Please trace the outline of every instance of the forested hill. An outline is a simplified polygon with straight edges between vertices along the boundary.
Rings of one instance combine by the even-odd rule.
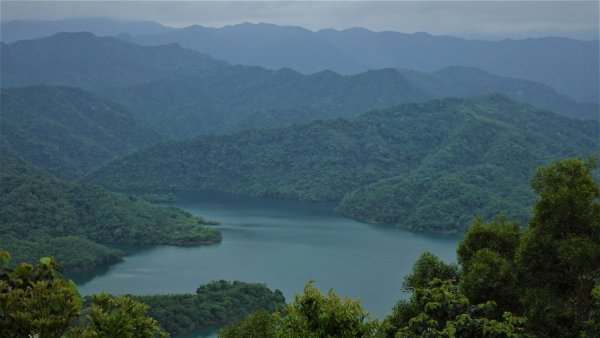
[[[212,243],[220,241],[220,233],[215,229],[202,225],[204,221],[178,209],[153,206],[139,199],[109,192],[101,188],[66,182],[51,177],[18,160],[0,155],[0,238],[0,249],[12,252],[16,263],[23,261],[33,261],[43,255],[52,256],[60,260],[66,269],[88,269],[100,264],[112,262],[120,258],[120,253],[102,244],[165,244],[186,245],[204,243]]]
[[[497,92],[572,117],[598,119],[599,104],[581,104],[547,86],[534,82],[503,77],[466,67],[452,67],[431,73],[392,69],[374,70],[351,76],[344,76],[328,70],[306,76],[290,69],[270,70],[261,67],[233,66],[194,51],[184,49],[174,44],[154,47],[144,47],[111,38],[100,38],[88,33],[62,33],[42,39],[21,41],[2,45],[2,86],[46,84],[58,84],[81,87],[121,103],[147,122],[172,137],[182,138],[254,128],[276,127],[320,119],[340,117],[353,117],[367,110],[449,96],[472,96]]]
[[[140,120],[137,116],[120,105],[80,89],[46,85],[32,87],[1,89],[2,113],[0,117],[0,152],[16,157],[41,168],[59,177],[67,179],[76,179],[114,156],[135,148],[147,146],[165,139],[160,133]]]
[[[162,78],[169,74],[181,74],[198,73],[208,68],[226,64],[201,53],[180,47],[176,44],[151,47],[140,46],[109,37],[99,37],[87,32],[59,33],[52,36],[33,40],[23,40],[9,44],[1,43],[2,87],[23,86],[41,84],[56,84],[80,87],[86,89],[94,89],[110,87],[121,87],[145,82]]]
[[[514,101],[501,94],[468,99],[449,98],[422,103],[407,104],[384,110],[375,111],[350,120],[340,119],[313,122],[305,125],[268,130],[251,130],[230,135],[201,137],[189,140],[159,144],[115,160],[91,174],[87,179],[113,189],[133,188],[156,189],[213,190],[316,201],[345,199],[340,208],[347,215],[374,222],[397,223],[409,228],[443,231],[461,231],[477,215],[489,218],[504,210],[511,217],[526,218],[533,199],[528,183],[532,169],[555,158],[590,154],[598,151],[599,123],[595,121],[580,121],[567,118]]]

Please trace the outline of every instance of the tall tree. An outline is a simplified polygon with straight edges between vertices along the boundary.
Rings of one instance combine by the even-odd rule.
[[[530,320],[531,330],[541,336],[552,336],[571,337],[580,335],[585,329],[585,323],[593,315],[594,301],[591,293],[600,280],[600,186],[592,177],[592,171],[596,166],[596,160],[569,159],[555,162],[548,166],[537,168],[531,186],[540,197],[534,207],[533,216],[517,250],[516,262],[520,281],[525,290],[521,298],[527,316]]]
[[[502,216],[495,220],[485,224],[481,219],[476,219],[457,249],[457,256],[462,268],[462,273],[460,284],[462,290],[472,303],[481,303],[489,300],[496,302],[497,306],[495,313],[498,317],[505,311],[519,312],[519,288],[516,277],[514,258],[521,236],[521,232],[518,222],[511,222]]]

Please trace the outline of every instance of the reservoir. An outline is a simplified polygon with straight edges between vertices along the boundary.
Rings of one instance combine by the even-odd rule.
[[[172,205],[204,218],[219,221],[223,239],[221,243],[213,245],[186,247],[169,246],[121,247],[127,254],[123,262],[72,276],[83,295],[101,292],[140,294],[194,293],[199,285],[219,279],[264,283],[270,288],[282,290],[288,303],[293,301],[294,293],[301,293],[306,281],[315,280],[315,286],[325,292],[332,288],[339,295],[361,300],[364,307],[376,317],[383,318],[398,300],[406,297],[400,289],[404,276],[409,273],[414,262],[423,251],[430,251],[447,262],[456,262],[456,247],[461,238],[452,236],[418,233],[402,230],[389,225],[376,225],[363,223],[341,216],[334,211],[335,204],[325,203],[316,204],[285,200],[210,193],[174,193],[179,200]]]

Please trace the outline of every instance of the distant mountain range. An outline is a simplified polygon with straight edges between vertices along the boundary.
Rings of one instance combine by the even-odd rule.
[[[174,189],[219,191],[316,201],[341,201],[340,210],[347,215],[372,222],[395,223],[410,229],[450,232],[463,232],[475,216],[490,218],[504,211],[511,218],[526,219],[534,197],[528,185],[532,170],[537,166],[557,158],[591,154],[598,151],[599,121],[580,121],[564,117],[514,101],[505,96],[495,95],[466,99],[451,98],[403,105],[362,115],[354,119],[336,119],[270,130],[251,130],[229,135],[201,137],[182,141],[162,143],[116,159],[88,175],[84,180],[113,189]]]
[[[131,35],[143,35],[164,33],[173,29],[151,21],[128,21],[118,20],[102,17],[94,18],[69,18],[61,20],[22,20],[4,21],[0,23],[0,40],[7,43],[23,40],[34,39],[48,36],[63,32],[91,32],[99,36],[113,36],[125,33]]]
[[[314,73],[328,69],[343,74],[355,74],[372,69],[399,68],[431,72],[450,66],[474,67],[491,73],[543,83],[581,102],[599,103],[600,62],[598,41],[581,41],[572,39],[551,37],[493,41],[470,40],[447,36],[436,36],[425,33],[373,32],[359,27],[343,30],[324,29],[315,32],[300,27],[245,23],[217,28],[205,27],[197,25],[177,29],[163,26],[154,22],[128,22],[102,18],[55,20],[51,21],[11,21],[2,23],[2,41],[9,42],[46,36],[59,32],[87,31],[102,36],[113,35],[139,44],[160,45],[175,42],[186,48],[194,49],[233,64],[254,65],[274,69],[287,67],[303,73]]]
[[[495,74],[543,83],[582,102],[599,102],[599,84],[600,62],[598,41],[582,41],[554,37],[493,41],[468,40],[447,36],[435,36],[425,33],[406,34],[397,32],[372,32],[358,27],[340,31],[328,29],[315,32],[298,27],[288,27],[265,24],[240,24],[218,28],[194,26],[151,35],[135,36],[129,40],[139,43],[152,45],[176,42],[185,47],[197,50],[233,64],[256,65],[274,69],[286,67],[305,73],[312,73],[324,70],[330,70],[344,74],[354,74],[372,69],[389,68],[403,68],[427,72],[431,72],[450,66],[464,66],[478,68]]]
[[[543,84],[499,76],[469,67],[448,67],[432,73],[395,69],[374,70],[347,77],[327,70],[308,76],[286,68],[276,71],[254,66],[233,66],[195,51],[182,48],[175,44],[159,46],[140,46],[109,37],[100,38],[90,33],[60,33],[50,37],[1,45],[2,87],[47,84],[57,84],[85,88],[121,104],[137,114],[139,118],[172,137],[183,138],[204,134],[222,133],[251,128],[269,128],[320,119],[340,117],[351,117],[370,109],[449,96],[473,96],[497,92],[572,117],[598,119],[599,104],[581,104]]]

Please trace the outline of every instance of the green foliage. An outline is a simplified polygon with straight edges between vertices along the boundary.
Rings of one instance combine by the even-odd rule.
[[[460,285],[465,295],[474,303],[479,303],[491,300],[497,304],[496,314],[500,315],[505,311],[519,312],[520,308],[518,299],[520,292],[520,287],[517,280],[514,258],[520,239],[521,233],[518,222],[510,222],[502,215],[498,220],[485,223],[480,219],[475,220],[457,249],[457,256],[463,270]]]
[[[106,247],[98,243],[144,244],[169,244],[184,245],[219,242],[221,238],[219,232],[202,224],[203,220],[177,209],[152,206],[143,200],[112,193],[96,187],[66,182],[50,177],[17,160],[0,155],[0,230],[3,234],[0,238],[0,248],[14,252],[16,261],[30,261],[41,254],[63,259],[66,268],[70,270],[80,270],[118,260],[121,256],[120,252]]]
[[[526,336],[524,328],[525,319],[514,315],[508,312],[504,313],[502,321],[488,318],[490,312],[496,306],[493,302],[471,305],[468,299],[462,294],[457,286],[451,282],[443,282],[438,279],[434,279],[427,288],[416,289],[411,301],[419,308],[419,314],[408,320],[404,327],[399,327],[395,335],[397,337],[522,337]]]
[[[279,322],[281,318],[276,313],[272,313],[262,310],[249,315],[243,320],[231,325],[229,325],[219,331],[219,337],[224,338],[246,337],[247,338],[277,338],[282,337],[278,328]]]
[[[456,251],[462,269],[458,284],[444,283],[439,279],[428,287],[406,288],[410,281],[418,280],[420,285],[434,277],[434,273],[416,273],[425,267],[424,271],[436,271],[429,266],[444,266],[442,262],[426,255],[421,257],[406,280],[404,288],[415,293],[409,301],[400,300],[386,320],[386,334],[403,337],[424,336],[521,336],[525,333],[542,336],[579,337],[594,337],[600,332],[599,317],[600,291],[598,284],[600,277],[600,185],[591,177],[596,160],[566,159],[537,169],[531,185],[540,196],[528,229],[522,234],[516,222],[510,222],[503,216],[486,224],[477,218]],[[513,316],[509,311],[521,317]],[[479,304],[474,307],[468,304]]]
[[[70,336],[75,337],[110,337],[137,338],[160,337],[167,337],[168,335],[161,330],[158,322],[154,319],[146,315],[150,307],[127,296],[119,296],[115,297],[104,293],[91,296],[91,304],[85,311],[84,325],[75,328],[70,332]]]
[[[524,291],[521,300],[525,310],[525,314],[530,320],[531,330],[540,335],[555,335],[565,337],[575,337],[586,331],[586,323],[594,313],[594,299],[592,295],[600,277],[600,185],[592,179],[591,171],[595,166],[595,160],[569,159],[555,162],[548,166],[538,168],[532,181],[532,186],[540,197],[534,208],[534,214],[518,248],[516,259],[519,282],[523,285]]]
[[[14,256],[17,262],[31,261],[38,257],[49,254],[63,265],[69,271],[80,271],[94,267],[117,262],[121,260],[122,252],[94,242],[85,238],[77,236],[66,236],[56,237],[41,235],[34,238],[20,239],[8,235],[0,240],[0,246],[5,250],[16,253]]]
[[[146,125],[137,117],[122,106],[80,89],[54,86],[38,86],[34,87],[1,89],[2,112],[0,119],[2,134],[0,138],[0,153],[9,154],[41,168],[59,177],[67,179],[75,179],[115,156],[136,148],[150,145],[164,139],[159,133]]]
[[[144,194],[139,197],[146,201],[152,203],[171,203],[177,201],[177,197],[172,193],[167,193],[169,194]]]
[[[520,240],[521,232],[518,223],[509,221],[503,216],[496,220],[485,224],[481,218],[476,219],[471,226],[457,249],[458,262],[467,270],[473,257],[479,250],[485,249],[489,249],[498,254],[507,260],[512,261]]]
[[[13,269],[9,268],[11,256],[5,251],[0,251],[0,307],[0,336],[5,337],[30,337],[34,336],[47,337],[61,337],[67,331],[79,314],[82,306],[81,296],[72,282],[64,280],[59,272],[61,268],[55,260],[47,257],[41,259],[38,265],[22,263]]]
[[[505,311],[509,311],[520,313],[521,308],[518,299],[521,289],[517,279],[515,268],[512,260],[508,260],[493,250],[488,248],[484,248],[477,251],[469,262],[468,267],[463,269],[463,273],[461,277],[460,286],[464,294],[471,302],[478,303],[493,300],[497,305],[497,311],[493,314],[500,315]]]
[[[303,295],[296,295],[294,303],[286,306],[282,313],[258,313],[251,316],[242,321],[224,329],[219,333],[219,337],[225,338],[234,337],[255,337],[264,333],[266,337],[373,337],[378,336],[379,322],[371,319],[369,315],[362,307],[359,302],[337,296],[331,289],[326,296],[309,283],[305,286]]]
[[[215,324],[227,324],[241,319],[256,311],[274,311],[283,307],[285,300],[282,294],[279,290],[272,291],[263,284],[255,284],[236,281],[230,282],[219,280],[199,287],[196,294],[162,295],[134,296],[133,298],[150,306],[149,315],[157,320],[165,331],[173,335],[177,335],[185,333]]]
[[[406,292],[412,292],[419,288],[424,288],[428,286],[431,280],[437,278],[441,280],[448,280],[457,281],[459,277],[459,270],[457,265],[453,264],[446,264],[436,256],[429,252],[423,252],[421,255],[413,265],[411,274],[405,277],[402,286],[402,290]]]
[[[595,336],[600,330],[600,284],[597,284],[594,288],[591,293],[592,301],[592,310],[589,317],[584,324],[584,330],[581,335],[582,337],[587,338],[591,338]]]
[[[590,153],[597,150],[599,123],[592,121],[583,122],[564,118],[521,104],[498,94],[474,99],[447,99],[418,104],[409,104],[385,110],[372,112],[351,120],[337,119],[278,129],[247,131],[231,135],[209,136],[183,141],[159,144],[117,159],[91,173],[85,180],[113,189],[188,190],[220,191],[312,201],[342,200],[338,208],[344,215],[371,222],[396,224],[409,229],[459,233],[467,231],[467,226],[477,215],[489,220],[502,211],[511,219],[526,220],[535,197],[528,185],[532,169],[552,158]]]
[[[146,316],[148,306],[124,296],[114,297],[104,294],[91,296],[91,305],[84,310],[85,316],[83,324],[78,322],[82,310],[83,300],[74,282],[63,278],[59,271],[63,268],[51,257],[40,258],[40,264],[34,265],[23,263],[13,269],[10,266],[11,256],[5,251],[0,251],[0,337],[42,337],[46,338],[73,337],[117,337],[129,338],[166,337],[155,320]]]

